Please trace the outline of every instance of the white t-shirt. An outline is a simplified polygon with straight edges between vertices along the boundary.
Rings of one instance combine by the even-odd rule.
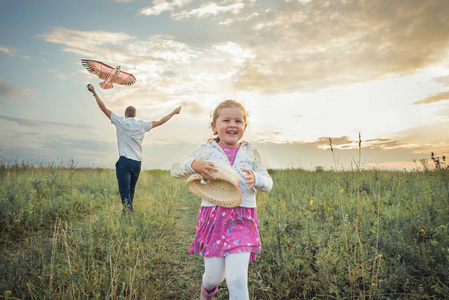
[[[118,148],[119,155],[134,160],[138,161],[142,161],[142,143],[145,133],[149,131],[153,126],[152,122],[146,122],[132,118],[126,118],[122,116],[118,116],[111,112],[111,123],[115,125],[116,129]]]

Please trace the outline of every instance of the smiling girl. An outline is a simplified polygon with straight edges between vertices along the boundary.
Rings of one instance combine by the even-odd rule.
[[[256,189],[263,192],[267,192],[271,190],[273,183],[256,149],[249,143],[241,141],[247,127],[247,111],[241,103],[233,100],[227,100],[218,104],[213,113],[211,127],[215,137],[195,151],[185,159],[172,166],[171,175],[177,178],[182,178],[194,173],[198,173],[208,180],[213,180],[214,163],[226,164],[234,169],[240,176],[240,188],[242,195],[242,203],[236,208],[226,208],[217,206],[203,199],[198,215],[196,234],[193,242],[189,250],[191,254],[197,253],[204,257],[205,271],[202,278],[201,293],[200,299],[213,299],[219,285],[225,278],[231,299],[249,299],[247,274],[249,262],[255,260],[257,255],[261,252],[261,245],[259,233],[259,226],[256,208]]]

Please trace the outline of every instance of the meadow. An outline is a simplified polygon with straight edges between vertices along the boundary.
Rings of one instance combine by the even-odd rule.
[[[134,214],[122,216],[114,169],[84,169],[71,166],[32,166],[24,164],[2,164],[0,168],[0,229],[0,297],[6,299],[71,299],[75,298],[128,299],[198,299],[203,265],[201,257],[187,254],[195,229],[196,215],[201,201],[188,192],[182,180],[171,178],[168,171],[154,170],[142,172],[138,183]],[[297,169],[269,170],[275,185],[270,193],[258,193],[258,212],[261,231],[262,253],[249,268],[249,287],[251,299],[449,299],[449,171],[424,169],[420,171],[383,171],[377,170],[325,171],[318,169],[314,172]],[[229,299],[223,282],[215,299]]]

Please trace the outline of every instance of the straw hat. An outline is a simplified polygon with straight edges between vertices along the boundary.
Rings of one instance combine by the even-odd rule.
[[[189,191],[205,200],[218,206],[230,208],[239,206],[242,201],[242,195],[239,187],[240,181],[240,177],[237,172],[230,167],[219,163],[214,163],[214,167],[218,170],[212,173],[216,179],[214,180],[205,180],[200,174],[196,173],[187,178],[186,185]]]

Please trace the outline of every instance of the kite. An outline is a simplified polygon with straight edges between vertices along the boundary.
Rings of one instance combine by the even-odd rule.
[[[136,82],[136,78],[132,74],[121,71],[120,66],[114,68],[99,61],[82,59],[82,64],[90,73],[94,74],[104,81],[99,84],[103,89],[109,89],[113,88],[113,83],[121,85],[126,85],[130,86]]]

